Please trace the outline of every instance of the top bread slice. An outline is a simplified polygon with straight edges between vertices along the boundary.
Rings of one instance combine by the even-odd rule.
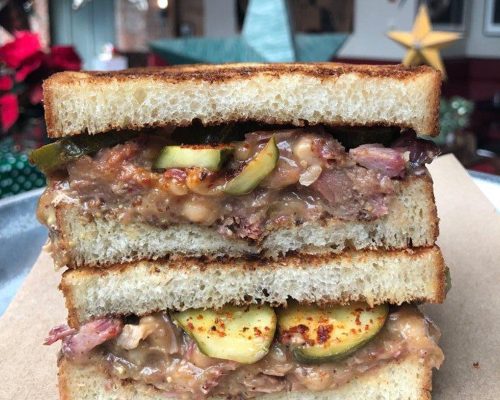
[[[310,125],[345,126],[392,126],[412,129],[419,135],[438,135],[438,112],[441,78],[440,73],[429,67],[405,67],[401,65],[354,65],[335,63],[306,64],[241,64],[207,65],[126,70],[117,72],[64,72],[53,75],[43,84],[46,123],[49,137],[55,138],[86,133],[91,134],[128,129],[137,130],[150,127],[189,126],[195,121],[205,125],[251,121],[266,124],[305,126]]]

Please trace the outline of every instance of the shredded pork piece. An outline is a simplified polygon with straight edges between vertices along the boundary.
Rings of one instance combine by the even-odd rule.
[[[71,359],[83,357],[93,349],[103,343],[118,336],[122,329],[123,324],[120,319],[106,318],[102,318],[87,323],[81,326],[78,330],[70,328],[64,325],[55,328],[50,331],[49,336],[45,341],[47,345],[52,344],[58,340],[63,340],[62,350],[63,354]]]
[[[150,316],[142,317],[138,325],[130,324],[126,324],[123,328],[120,334],[117,339],[117,344],[121,347],[125,349],[130,350],[135,349],[138,345],[140,341],[145,339],[157,329],[159,328],[158,324],[157,324],[155,319]]]
[[[406,164],[404,154],[397,150],[390,148],[385,148],[380,145],[366,144],[350,150],[349,153],[353,158],[356,163],[368,169],[377,171],[384,175],[392,178],[395,177],[402,176],[406,168]]]
[[[391,147],[402,152],[409,152],[409,167],[414,169],[423,167],[425,164],[429,163],[440,154],[440,150],[434,142],[417,138],[415,133],[410,131],[406,131],[393,143]]]
[[[77,331],[76,329],[70,328],[68,325],[64,324],[58,326],[51,329],[48,336],[44,341],[44,345],[50,345],[58,341],[58,340],[62,340],[69,336],[74,335]]]

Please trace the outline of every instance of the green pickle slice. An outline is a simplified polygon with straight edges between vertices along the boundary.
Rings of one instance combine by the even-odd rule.
[[[245,364],[252,364],[263,358],[268,352],[275,333],[277,318],[273,309],[266,305],[253,305],[245,307],[239,307],[228,305],[218,310],[209,310],[191,309],[171,315],[188,335],[190,335],[204,354],[210,357],[234,361]]]
[[[299,362],[310,363],[319,363],[337,361],[345,358],[374,338],[384,325],[388,314],[388,305],[381,305],[371,308],[365,303],[356,303],[346,306],[334,306],[323,308],[312,305],[301,305],[293,303],[280,312],[278,318],[278,323],[281,341],[290,343],[294,356]],[[286,340],[291,337],[295,337],[298,335],[299,340]]]
[[[272,172],[278,163],[279,155],[279,150],[274,136],[273,135],[265,146],[234,178],[227,182],[224,188],[224,192],[233,195],[243,195],[249,193],[265,178]]]
[[[224,163],[234,150],[232,147],[223,145],[219,146],[201,145],[194,145],[190,146],[165,146],[154,164],[153,169],[185,168],[196,167],[205,168],[214,172],[219,171]]]
[[[105,134],[93,136],[86,135],[82,136],[68,137],[43,146],[31,152],[30,157],[30,162],[35,165],[41,170],[46,173],[59,169],[69,162],[77,159],[84,155],[94,153],[105,147],[110,147],[133,138],[135,134],[131,132],[125,132],[118,135]]]
[[[49,172],[57,169],[65,164],[73,158],[66,154],[61,140],[41,147],[31,152],[30,157],[30,162],[35,165],[41,170],[45,172]],[[76,160],[80,155],[74,157]]]

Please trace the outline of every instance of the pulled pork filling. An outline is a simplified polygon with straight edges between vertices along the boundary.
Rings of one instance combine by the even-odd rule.
[[[423,166],[438,153],[433,143],[417,139],[413,133],[406,132],[388,148],[378,144],[365,144],[347,150],[331,134],[319,129],[304,128],[275,131],[261,131],[245,134],[245,140],[231,143],[234,152],[222,169],[216,172],[201,167],[155,169],[154,164],[165,145],[172,143],[172,139],[144,134],[112,147],[104,148],[91,155],[84,155],[65,164],[63,169],[49,174],[49,185],[40,202],[39,216],[47,225],[53,200],[62,193],[68,198],[80,202],[89,216],[109,216],[125,223],[140,221],[159,226],[189,222],[214,227],[224,236],[258,241],[265,237],[266,232],[278,228],[330,217],[346,220],[373,220],[387,214],[392,199],[402,178],[409,175],[425,173]],[[273,135],[279,152],[276,166],[251,192],[240,195],[228,194],[224,189],[225,185],[262,150]]]
[[[340,361],[321,363],[302,363],[296,360],[289,347],[290,336],[277,334],[266,356],[254,364],[241,364],[237,362],[211,358],[203,354],[193,340],[171,321],[167,314],[159,313],[135,319],[135,321],[107,318],[91,321],[77,330],[64,326],[53,328],[46,343],[50,344],[60,339],[63,341],[62,355],[78,363],[98,363],[115,379],[130,379],[150,385],[176,398],[199,399],[217,395],[229,398],[251,398],[267,393],[287,391],[322,391],[335,388],[393,361],[415,356],[430,368],[440,366],[444,356],[436,343],[440,334],[436,327],[413,306],[401,306],[390,311],[384,326],[371,341]]]

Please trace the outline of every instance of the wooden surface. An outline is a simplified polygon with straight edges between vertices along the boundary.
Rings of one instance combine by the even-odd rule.
[[[453,156],[444,156],[435,161],[430,169],[434,179],[436,198],[441,224],[439,243],[452,273],[453,286],[444,305],[424,306],[429,314],[441,328],[443,334],[441,342],[447,360],[434,377],[434,399],[442,400],[459,399],[498,400],[500,388],[500,216],[482,194]],[[18,294],[0,321],[0,400],[15,399],[41,399],[48,400],[57,398],[56,375],[56,359],[58,345],[47,347],[42,345],[43,339],[51,327],[64,322],[65,316],[62,295],[57,289],[60,274],[55,272],[49,257],[43,252]]]

